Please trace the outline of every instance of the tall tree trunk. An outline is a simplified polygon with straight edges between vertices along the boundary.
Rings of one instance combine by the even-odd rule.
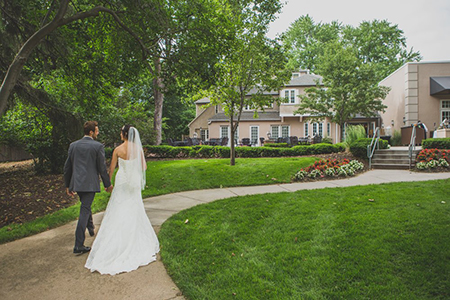
[[[233,166],[235,165],[235,149],[234,140],[235,130],[236,130],[233,125],[234,121],[233,116],[234,118],[233,114],[231,114],[230,119],[230,135],[229,139],[230,143],[230,165]]]
[[[164,86],[161,75],[161,63],[159,58],[154,60],[155,68],[155,77],[153,80],[155,108],[154,115],[154,128],[156,135],[156,145],[160,145],[162,141],[162,117],[163,107],[164,93],[163,95]]]

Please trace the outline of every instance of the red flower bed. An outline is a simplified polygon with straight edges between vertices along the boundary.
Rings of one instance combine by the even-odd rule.
[[[441,158],[445,159],[446,161],[450,163],[450,150],[434,149],[422,149],[416,157],[416,161],[419,162],[428,162],[434,160],[438,160]]]
[[[351,161],[348,159],[344,159],[340,160],[334,159],[328,159],[326,160],[321,160],[317,161],[312,165],[304,169],[304,171],[308,172],[308,173],[314,170],[318,170],[322,172],[323,172],[328,168],[339,168],[344,165],[348,164]]]

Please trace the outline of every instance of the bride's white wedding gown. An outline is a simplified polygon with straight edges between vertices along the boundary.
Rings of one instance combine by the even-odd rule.
[[[94,242],[85,266],[93,272],[97,271],[102,274],[107,274],[114,275],[123,272],[129,272],[135,270],[140,266],[146,265],[156,260],[156,255],[159,251],[159,242],[150,222],[146,214],[141,195],[141,181],[138,174],[135,170],[134,160],[126,160],[118,158],[119,169],[116,175],[114,188],[112,193],[103,218],[100,229]]]

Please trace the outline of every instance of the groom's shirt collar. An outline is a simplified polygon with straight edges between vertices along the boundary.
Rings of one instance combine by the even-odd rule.
[[[93,140],[93,138],[91,136],[87,135],[85,135],[84,138],[89,138]]]

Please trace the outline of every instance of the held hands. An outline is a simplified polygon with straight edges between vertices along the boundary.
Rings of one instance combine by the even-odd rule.
[[[74,197],[75,193],[74,191],[70,191],[69,188],[66,188],[66,194],[72,197]]]
[[[107,188],[105,188],[105,190],[106,192],[111,193],[113,189],[113,185],[111,185]]]

